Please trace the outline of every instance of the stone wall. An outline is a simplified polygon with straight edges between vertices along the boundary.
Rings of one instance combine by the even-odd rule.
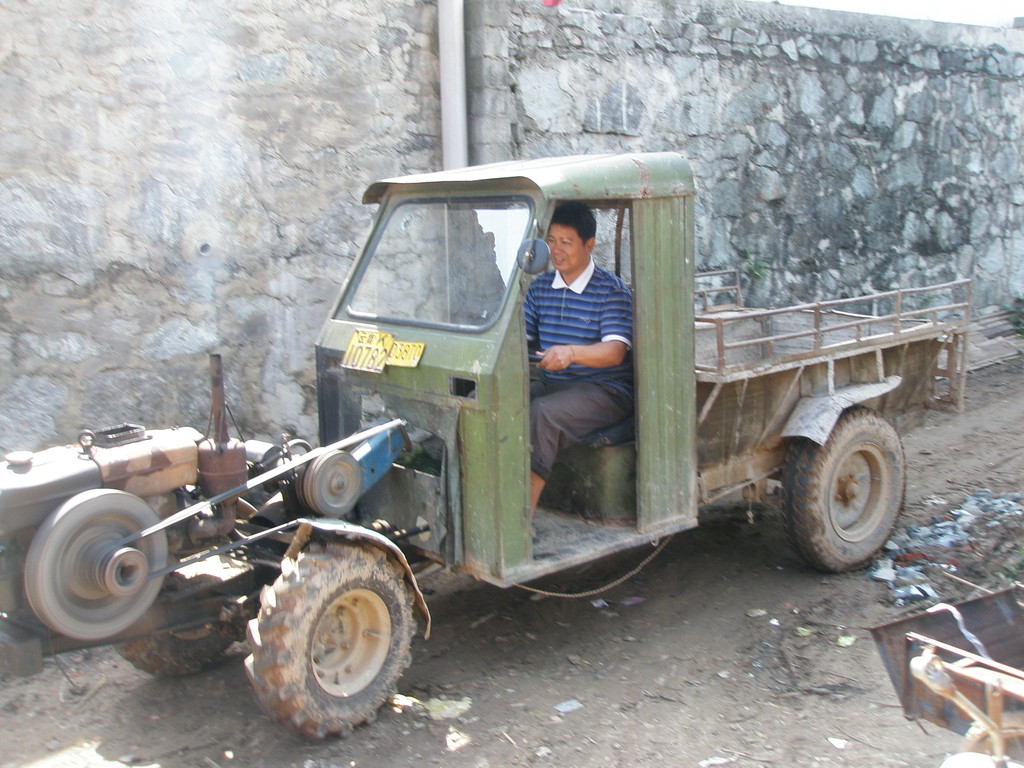
[[[744,267],[748,294],[754,302],[785,302],[837,297],[974,276],[974,305],[980,310],[996,308],[1024,292],[1024,32],[903,20],[754,3],[667,3],[654,0],[586,0],[549,9],[538,3],[490,3],[508,49],[508,77],[477,96],[489,125],[507,119],[515,157],[631,150],[677,150],[692,159],[698,184],[698,267]],[[480,161],[501,157],[482,132],[476,135]]]
[[[316,438],[314,340],[370,220],[359,195],[376,178],[440,167],[435,3],[226,0],[213,4],[41,0],[0,7],[0,282],[0,452],[74,439],[79,429],[130,420],[154,426],[205,425],[208,405],[207,352],[223,353],[233,414],[247,436],[291,431]],[[711,0],[695,5],[648,0],[569,0],[552,9],[535,0],[466,0],[471,156],[474,162],[569,153],[674,149],[692,157],[698,180],[698,248],[701,267],[743,266],[751,301],[791,301],[974,275],[979,310],[1024,294],[1024,189],[1019,145],[1024,114],[1024,33]]]
[[[209,402],[208,351],[222,352],[233,413],[248,435],[273,435],[286,428],[316,438],[313,343],[373,213],[359,202],[363,190],[374,178],[436,167],[440,153],[435,11],[417,0],[389,0],[386,15],[378,3],[221,1],[216,3],[162,2],[95,3],[90,0],[44,0],[0,5],[0,316],[1,452],[75,438],[79,429],[130,420],[153,426],[206,425]]]

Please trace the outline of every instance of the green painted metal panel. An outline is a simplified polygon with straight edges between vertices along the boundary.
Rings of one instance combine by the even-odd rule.
[[[380,394],[386,405],[418,426],[411,403],[420,402],[458,411],[457,432],[438,431],[449,447],[449,501],[454,519],[445,527],[461,534],[456,560],[449,562],[479,576],[500,579],[507,569],[521,566],[529,558],[530,528],[528,509],[529,445],[528,437],[526,353],[521,311],[523,287],[518,280],[501,315],[491,328],[481,333],[457,333],[397,324],[331,319],[321,331],[320,352],[336,366],[356,329],[372,329],[390,332],[403,341],[422,342],[426,345],[419,365],[413,369],[388,367],[379,374],[347,371],[344,378],[351,384],[360,383]],[[459,398],[452,393],[452,377],[459,377],[477,384],[471,398]]]
[[[500,406],[486,411],[464,412],[460,427],[461,457],[463,476],[462,521],[465,571],[499,580],[509,570],[520,566],[529,560],[530,528],[528,491],[529,451],[525,338],[519,322],[512,324],[494,370],[495,401]]]
[[[653,533],[663,529],[676,529],[697,521],[695,446],[695,386],[693,333],[694,322],[693,291],[694,260],[692,196],[643,200],[634,204],[633,253],[635,362],[638,433],[637,482],[638,529]]]
[[[593,155],[504,162],[433,173],[415,175],[379,181],[371,185],[364,194],[363,201],[367,203],[379,203],[386,193],[417,191],[427,193],[454,189],[467,190],[477,188],[492,192],[504,189],[532,189],[549,199],[638,199],[694,195],[694,185],[689,163],[675,152],[658,153]]]

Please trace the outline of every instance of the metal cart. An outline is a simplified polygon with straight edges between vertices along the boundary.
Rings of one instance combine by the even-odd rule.
[[[990,754],[997,766],[1006,766],[1009,758],[1020,759],[1024,754],[1024,647],[1024,612],[1021,607],[1024,589],[1019,583],[1008,589],[956,604],[939,603],[924,612],[871,629],[872,634],[908,719],[923,719],[965,736],[961,751]]]

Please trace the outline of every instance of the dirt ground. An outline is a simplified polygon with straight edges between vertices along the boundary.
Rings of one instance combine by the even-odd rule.
[[[134,669],[109,649],[67,654],[32,678],[0,681],[0,766],[101,766],[342,768],[350,766],[646,766],[751,768],[769,766],[937,767],[961,740],[949,731],[905,720],[868,629],[913,611],[894,605],[890,588],[861,572],[829,577],[805,568],[787,546],[776,508],[735,506],[713,511],[698,529],[678,535],[642,573],[601,596],[605,601],[538,599],[519,589],[503,590],[442,572],[423,579],[434,618],[434,636],[414,643],[412,665],[398,685],[402,700],[348,738],[312,744],[293,737],[259,711],[248,686],[240,653],[212,671],[184,678],[158,680]],[[1024,491],[1024,366],[1019,359],[971,373],[964,414],[930,413],[924,426],[905,436],[908,467],[907,504],[896,528],[927,522],[962,503],[971,492],[985,487],[998,495]],[[544,587],[577,592],[607,583],[633,567],[647,552],[634,550],[547,580]],[[971,580],[988,586],[1007,583],[986,550],[1018,551],[1020,525],[989,533],[975,548]],[[934,584],[945,600],[959,600],[969,591],[952,580]],[[436,720],[411,699],[464,712]]]

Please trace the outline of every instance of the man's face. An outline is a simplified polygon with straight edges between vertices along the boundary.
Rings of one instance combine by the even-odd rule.
[[[573,227],[555,223],[551,225],[548,232],[547,241],[551,254],[551,262],[555,269],[559,272],[566,283],[570,283],[584,271],[590,260],[590,255],[595,242],[593,237],[584,242]]]

